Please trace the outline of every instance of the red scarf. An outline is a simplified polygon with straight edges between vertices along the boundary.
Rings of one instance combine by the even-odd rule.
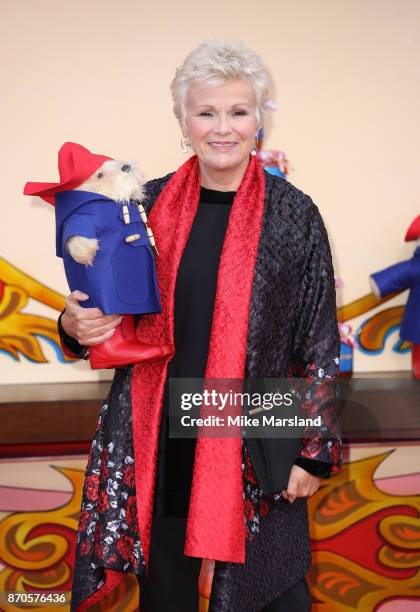
[[[232,206],[220,260],[214,309],[205,378],[244,378],[250,299],[264,206],[265,177],[258,161],[252,156]],[[190,556],[234,562],[245,563],[245,530],[243,500],[241,438],[205,438],[198,436],[184,553]],[[174,291],[179,265],[198,207],[200,191],[199,163],[194,155],[173,175],[153,206],[149,218],[159,251],[157,271],[163,313],[143,316],[138,327],[138,337],[145,342],[174,344]],[[136,491],[141,542],[146,563],[148,563],[160,421],[167,368],[170,358],[138,364],[134,368],[132,384],[133,438],[134,443]]]

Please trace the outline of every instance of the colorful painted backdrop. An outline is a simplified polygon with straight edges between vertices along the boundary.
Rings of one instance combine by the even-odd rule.
[[[414,612],[420,609],[420,472],[418,468],[419,443],[398,444],[355,445],[345,448],[345,463],[341,472],[325,482],[310,500],[310,522],[313,556],[312,568],[308,576],[313,600],[312,612]],[[0,464],[0,591],[66,591],[70,589],[77,526],[86,456],[4,460]],[[138,587],[134,576],[129,576],[104,604],[103,610],[118,612],[134,612],[138,606]],[[202,593],[200,612],[206,612],[209,602]],[[17,606],[3,606],[4,612],[16,612]]]

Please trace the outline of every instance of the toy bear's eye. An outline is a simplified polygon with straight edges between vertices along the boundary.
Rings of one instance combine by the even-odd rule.
[[[97,178],[99,179],[103,177],[104,176],[102,172],[100,172],[97,174]]]

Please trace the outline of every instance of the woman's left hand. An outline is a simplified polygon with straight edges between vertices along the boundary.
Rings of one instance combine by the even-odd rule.
[[[293,465],[290,473],[287,490],[282,490],[282,496],[286,499],[288,499],[290,503],[293,503],[296,497],[308,497],[314,494],[318,489],[321,482],[321,478],[312,475],[298,465]]]

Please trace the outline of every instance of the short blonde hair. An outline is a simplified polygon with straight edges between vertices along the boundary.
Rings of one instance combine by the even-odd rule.
[[[189,86],[194,82],[205,82],[210,85],[219,85],[229,79],[240,78],[247,79],[253,87],[256,95],[257,103],[257,121],[261,127],[264,113],[264,104],[267,99],[271,81],[268,71],[257,54],[239,41],[215,39],[201,44],[190,52],[181,66],[177,68],[175,76],[170,86],[174,105],[173,110],[183,132],[185,134],[185,102]]]

